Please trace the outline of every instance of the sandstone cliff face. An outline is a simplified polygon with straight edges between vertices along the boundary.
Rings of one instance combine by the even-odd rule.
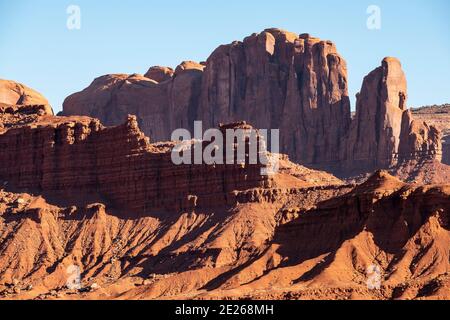
[[[32,89],[25,86],[25,85],[12,81],[0,79],[0,104],[17,105],[47,105],[49,104],[46,98],[39,93]]]
[[[355,120],[351,119],[347,85],[347,72],[345,60],[337,53],[335,45],[328,41],[322,41],[305,34],[299,35],[277,29],[268,29],[259,34],[253,34],[242,41],[218,47],[204,63],[184,62],[173,71],[169,68],[151,67],[145,77],[137,75],[109,75],[96,80],[86,89],[67,98],[64,104],[64,115],[87,115],[99,118],[105,125],[117,125],[126,114],[136,114],[143,131],[157,141],[168,140],[172,131],[178,128],[193,129],[193,120],[201,120],[205,129],[215,127],[222,122],[247,121],[257,128],[280,129],[281,152],[289,154],[294,161],[311,167],[330,170],[344,175],[351,173],[395,166],[400,162],[426,157],[439,160],[442,152],[435,128],[415,123],[407,111],[407,92],[406,79],[399,61],[393,57],[384,59],[381,66],[370,73],[364,80],[357,102]]]
[[[184,62],[174,72],[167,68],[161,68],[155,67],[150,69],[145,76],[135,74],[131,75],[118,74],[105,76],[98,78],[86,89],[67,98],[64,103],[64,115],[86,115],[100,119],[106,126],[119,125],[128,114],[136,115],[140,126],[146,135],[151,137],[153,141],[169,141],[172,131],[178,128],[192,129],[199,101],[203,65],[190,62]]]
[[[136,216],[153,211],[172,211],[176,212],[195,208],[234,205],[238,200],[237,191],[274,186],[287,188],[328,184],[341,184],[340,180],[326,173],[317,172],[293,164],[283,155],[281,162],[281,172],[276,178],[262,174],[266,166],[259,162],[251,165],[247,156],[243,164],[238,163],[229,165],[222,164],[178,165],[173,164],[171,151],[176,144],[172,142],[152,144],[140,129],[136,116],[127,116],[125,124],[106,128],[97,119],[81,116],[62,117],[53,116],[48,106],[36,105],[0,105],[0,183],[16,191],[34,192],[44,195],[60,204],[101,202]],[[179,75],[188,74],[195,68],[202,68],[202,66],[188,61],[174,72]],[[221,130],[238,128],[253,129],[245,121],[221,126]],[[250,192],[249,197],[271,197],[271,194],[265,195]],[[249,141],[245,138],[246,147],[249,151]],[[187,147],[193,148],[193,140]]]
[[[218,121],[242,119],[249,120],[256,128],[281,128],[281,150],[303,164],[335,163],[339,152],[339,138],[347,131],[350,120],[350,108],[347,90],[347,73],[345,61],[338,54],[334,44],[305,35],[297,35],[276,29],[270,29],[258,34],[254,34],[243,41],[220,47],[208,58],[203,78],[201,106],[202,120],[211,126]]]
[[[439,131],[434,127],[413,120],[411,113],[406,107],[407,97],[407,85],[405,76],[399,61],[394,58],[385,58],[380,66],[365,77],[361,90],[357,97],[356,114],[348,134],[344,139],[346,146],[343,151],[344,171],[369,171],[379,168],[390,168],[408,160],[427,159],[435,159],[440,160],[442,153],[442,148]]]
[[[32,191],[47,195],[65,203],[78,200],[82,203],[99,202],[105,201],[115,207],[128,210],[129,214],[140,215],[152,210],[188,210],[196,207],[224,205],[235,201],[232,191],[270,186],[270,178],[261,175],[262,165],[185,165],[175,166],[170,156],[174,144],[152,145],[139,128],[135,117],[129,117],[126,123],[116,127],[104,128],[98,120],[86,117],[64,117],[42,116],[36,122],[12,128],[0,135],[0,164],[0,179],[15,190]]]
[[[371,168],[379,167],[384,168],[394,165],[396,163],[400,141],[401,126],[403,113],[406,109],[406,79],[398,60],[389,58],[383,60],[382,66],[376,69],[365,77],[361,90],[357,97],[356,114],[350,130],[349,136],[346,142],[348,146],[346,156],[349,160],[349,166],[367,166]]]
[[[305,164],[334,164],[338,159],[341,137],[347,130],[350,123],[350,106],[347,91],[347,72],[345,62],[337,52],[333,43],[304,35],[298,35],[277,29],[269,29],[259,34],[254,34],[243,41],[221,46],[215,50],[204,65],[188,62],[181,64],[174,73],[168,68],[152,67],[145,77],[139,76],[112,75],[96,79],[90,87],[67,98],[64,104],[64,115],[87,115],[99,118],[105,125],[117,125],[126,113],[135,114],[144,132],[157,141],[169,139],[172,131],[180,127],[192,130],[193,120],[202,120],[205,129],[224,123],[245,120],[257,128],[281,128],[281,151],[290,155],[292,159]]]
[[[414,118],[423,122],[425,122],[436,127],[438,130],[442,132],[442,163],[450,165],[450,104],[445,104],[439,106],[437,105],[418,108],[412,110]]]

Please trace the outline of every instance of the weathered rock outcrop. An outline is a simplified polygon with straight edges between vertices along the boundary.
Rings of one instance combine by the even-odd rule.
[[[174,165],[171,158],[173,143],[152,145],[149,140],[140,130],[135,116],[130,116],[125,124],[116,127],[104,128],[98,120],[86,117],[65,117],[43,116],[36,122],[11,128],[0,135],[0,179],[14,190],[23,190],[47,195],[63,203],[80,201],[81,203],[106,202],[114,207],[128,210],[130,214],[141,214],[153,210],[181,211],[199,207],[222,206],[235,201],[232,191],[271,186],[271,179],[261,174],[262,164],[230,165]]]
[[[400,163],[406,161],[413,159],[434,159],[439,161],[442,160],[442,142],[441,140],[442,136],[440,131],[435,126],[429,125],[425,122],[415,120],[414,121],[410,110],[403,113],[402,124],[402,128],[400,137],[399,156]]]
[[[64,115],[87,115],[99,118],[105,125],[116,125],[128,113],[136,115],[143,131],[157,141],[169,139],[172,131],[177,128],[186,128],[192,130],[194,120],[201,120],[205,129],[215,127],[222,122],[247,121],[257,128],[280,129],[281,152],[289,154],[294,161],[311,167],[330,170],[342,174],[392,167],[403,161],[427,157],[439,160],[441,156],[441,147],[436,129],[413,121],[407,110],[406,100],[407,96],[406,79],[399,61],[393,57],[384,59],[381,66],[370,73],[365,79],[357,100],[357,110],[355,120],[351,119],[347,85],[347,72],[345,60],[337,53],[335,45],[329,41],[322,41],[307,34],[299,35],[277,29],[267,29],[261,33],[249,36],[242,41],[218,47],[204,63],[184,62],[173,71],[163,67],[152,67],[145,76],[112,75],[99,78],[83,91],[68,97],[64,104]]]
[[[437,105],[429,106],[418,108],[412,110],[414,118],[423,122],[425,122],[436,127],[440,131],[442,132],[442,163],[450,165],[450,104],[446,104],[442,105]]]
[[[385,58],[380,66],[365,77],[361,90],[357,97],[356,114],[351,126],[349,133],[344,139],[346,146],[343,151],[344,171],[369,171],[379,168],[389,168],[408,160],[427,159],[440,159],[442,155],[442,146],[440,140],[440,133],[435,127],[413,120],[410,110],[406,109],[407,95],[407,82],[400,63],[396,58]]]
[[[49,104],[46,98],[39,93],[32,89],[22,84],[12,81],[0,79],[0,104],[15,105],[47,105]]]
[[[298,35],[277,29],[269,29],[259,34],[254,34],[243,41],[221,46],[215,50],[204,65],[185,61],[174,72],[167,68],[153,66],[145,76],[108,75],[95,80],[88,88],[67,98],[64,104],[64,115],[87,115],[99,118],[105,125],[117,125],[126,114],[135,114],[144,132],[157,141],[169,139],[172,131],[177,128],[192,129],[194,120],[201,120],[205,129],[215,127],[220,123],[224,123],[245,120],[257,128],[281,128],[281,150],[303,164],[335,164],[338,159],[341,136],[345,134],[350,123],[350,106],[347,91],[347,73],[345,61],[340,57],[333,43],[304,35]]]
[[[102,123],[108,126],[120,124],[129,113],[137,116],[138,122],[143,131],[155,141],[169,141],[172,131],[177,128],[183,128],[192,129],[199,102],[202,73],[204,66],[191,62],[183,62],[174,72],[167,68],[154,67],[149,70],[145,76],[136,74],[132,75],[116,74],[99,77],[86,89],[67,98],[64,104],[64,115],[86,115],[100,119]]]
[[[40,116],[47,115],[53,115],[53,111],[46,98],[39,93],[21,84],[12,81],[0,79],[0,133],[5,130],[13,126],[35,122]]]

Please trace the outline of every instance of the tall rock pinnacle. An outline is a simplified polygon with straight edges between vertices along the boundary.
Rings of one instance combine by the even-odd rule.
[[[410,112],[406,109],[407,93],[407,82],[399,60],[389,57],[382,60],[382,65],[374,70],[365,77],[361,90],[357,97],[356,114],[347,137],[345,137],[343,163],[344,169],[354,171],[368,171],[380,168],[388,168],[396,165],[402,161],[411,160],[417,157],[440,155],[439,134],[434,127],[429,127],[425,124],[418,128],[421,124],[413,122]],[[421,141],[426,143],[416,143]]]

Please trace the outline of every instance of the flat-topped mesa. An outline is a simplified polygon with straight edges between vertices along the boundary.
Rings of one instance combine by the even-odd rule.
[[[404,161],[421,159],[426,158],[439,160],[442,153],[439,132],[435,127],[417,123],[413,121],[411,113],[406,107],[407,97],[407,84],[405,75],[398,59],[389,57],[382,60],[382,65],[374,70],[365,77],[361,90],[357,97],[356,114],[348,134],[344,139],[346,147],[342,151],[343,171],[367,171],[392,167]]]
[[[236,200],[233,191],[269,187],[272,179],[261,175],[262,165],[181,165],[177,166],[172,163],[171,152],[174,144],[152,145],[149,140],[139,128],[136,116],[129,116],[124,124],[107,128],[101,125],[99,120],[86,117],[63,117],[47,116],[30,123],[9,129],[0,134],[0,144],[2,148],[0,155],[0,180],[14,190],[36,192],[68,204],[78,203],[105,202],[131,215],[138,215],[157,210],[174,212],[193,209],[193,205],[200,207],[223,206]]]
[[[334,45],[330,42],[277,29],[267,29],[261,33],[249,36],[242,41],[218,47],[204,63],[184,62],[173,71],[163,67],[151,67],[142,80],[130,81],[126,76],[118,75],[97,79],[88,88],[67,98],[64,104],[64,115],[86,115],[99,118],[105,125],[118,125],[126,114],[135,114],[143,131],[155,141],[168,141],[173,130],[184,127],[192,132],[194,120],[202,120],[204,129],[215,128],[220,123],[227,123],[244,120],[258,128],[271,129],[281,129],[281,152],[290,154],[291,158],[306,164],[336,164],[340,141],[339,137],[345,133],[350,123],[350,107],[347,90],[347,72],[345,62],[338,54]]]

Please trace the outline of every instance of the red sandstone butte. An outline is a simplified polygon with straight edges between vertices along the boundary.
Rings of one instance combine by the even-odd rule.
[[[389,168],[410,160],[433,159],[440,160],[442,155],[442,145],[440,141],[440,132],[434,127],[418,121],[414,121],[410,112],[407,108],[407,84],[405,75],[401,67],[400,61],[394,58],[386,58],[382,61],[382,65],[374,70],[365,77],[361,90],[357,97],[356,114],[353,120],[348,134],[344,139],[343,159],[345,170],[354,171],[362,170],[369,171],[379,168]]]
[[[205,129],[224,123],[246,120],[256,128],[281,128],[282,151],[304,164],[335,164],[339,159],[340,137],[347,132],[350,122],[350,107],[347,90],[347,73],[345,61],[338,53],[333,43],[304,35],[298,35],[278,29],[268,29],[259,34],[253,34],[242,41],[218,47],[204,64],[185,62],[178,66],[174,74],[168,68],[154,67],[145,75],[154,81],[141,76],[111,75],[98,78],[85,90],[68,97],[64,104],[64,115],[87,115],[99,118],[106,125],[118,125],[127,113],[135,114],[143,131],[156,141],[167,140],[174,129],[182,127],[192,130],[194,120],[202,120]]]
[[[346,63],[332,42],[318,39],[306,34],[297,34],[278,29],[267,29],[262,32],[217,48],[204,63],[184,62],[174,70],[166,67],[151,67],[145,77],[138,75],[110,75],[98,78],[86,89],[65,99],[63,115],[86,115],[98,118],[106,125],[118,125],[127,114],[135,114],[142,131],[156,141],[167,140],[174,129],[186,128],[192,131],[194,120],[201,120],[205,129],[215,127],[220,123],[247,121],[257,128],[280,129],[281,151],[303,165],[328,170],[345,176],[350,174],[395,166],[404,161],[430,159],[440,161],[442,150],[438,131],[434,127],[415,122],[407,110],[407,96],[406,79],[398,59],[388,58],[365,78],[357,100],[355,119],[351,119],[348,91]]]

